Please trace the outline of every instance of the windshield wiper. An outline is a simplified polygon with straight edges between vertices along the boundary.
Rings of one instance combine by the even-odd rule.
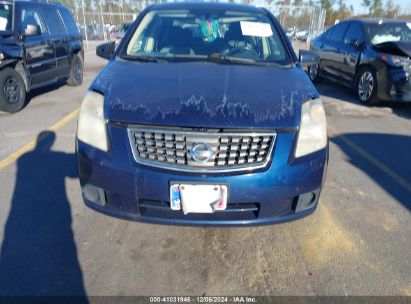
[[[243,58],[228,56],[224,54],[220,53],[213,53],[215,54],[211,54],[208,58],[208,60],[215,62],[221,63],[238,64],[245,64],[254,65],[259,62],[256,62],[255,60]]]
[[[257,61],[252,59],[236,57],[229,56],[221,53],[214,53],[208,57],[208,60],[219,63],[236,64],[250,65],[263,66],[267,66],[284,67],[284,66],[277,63],[271,62],[267,62]]]
[[[130,56],[126,55],[127,56],[121,56],[125,59],[137,61],[146,62],[151,62],[158,63],[165,62],[165,61],[153,56],[147,55]]]

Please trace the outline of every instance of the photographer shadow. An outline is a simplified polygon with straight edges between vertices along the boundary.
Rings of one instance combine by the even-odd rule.
[[[17,160],[16,182],[9,215],[5,226],[0,258],[0,295],[19,296],[66,295],[85,296],[86,292],[83,283],[83,278],[77,255],[77,251],[71,227],[72,219],[70,205],[66,194],[65,177],[76,178],[77,174],[75,155],[62,152],[50,151],[56,137],[55,132],[45,131],[38,135],[36,148],[24,154]],[[82,303],[87,302],[86,298],[82,298]]]

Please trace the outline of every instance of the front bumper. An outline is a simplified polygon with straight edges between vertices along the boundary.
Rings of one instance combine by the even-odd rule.
[[[97,150],[81,141],[77,141],[77,151],[80,183],[85,204],[96,210],[112,216],[130,220],[168,224],[234,226],[270,224],[297,219],[311,214],[316,208],[326,171],[328,152],[328,148],[299,159],[292,159],[292,154],[296,132],[278,132],[271,160],[267,167],[250,172],[212,173],[202,174],[173,171],[137,164],[133,157],[127,134],[126,128],[109,124],[108,128],[111,140],[111,151],[107,153]],[[172,182],[228,184],[228,205],[226,211],[219,211],[212,214],[192,214],[184,215],[182,211],[172,211],[169,205],[169,189]],[[302,209],[300,203],[308,195],[310,200]]]
[[[380,99],[385,101],[404,102],[411,102],[411,69],[396,68],[392,67],[386,67],[377,74],[377,85],[378,90],[377,94]]]

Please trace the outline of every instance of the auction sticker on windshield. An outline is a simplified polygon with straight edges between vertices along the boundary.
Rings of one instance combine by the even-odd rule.
[[[267,37],[269,37],[273,35],[272,29],[270,24],[266,23],[258,22],[244,21],[240,21],[241,30],[243,35],[246,36]]]

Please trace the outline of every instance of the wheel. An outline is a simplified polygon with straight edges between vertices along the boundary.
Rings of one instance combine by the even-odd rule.
[[[78,54],[74,54],[71,62],[69,78],[67,80],[67,84],[71,86],[78,86],[82,84],[83,78],[83,61],[80,55]]]
[[[321,77],[319,75],[319,71],[320,69],[319,64],[314,64],[316,65],[309,66],[308,69],[308,73],[309,77],[313,83],[319,82],[321,79]]]
[[[24,82],[22,78],[19,73],[15,71],[15,69],[7,67],[0,71],[0,110],[10,113],[14,113],[20,110],[24,107],[25,103],[26,95],[26,90]]]
[[[361,102],[369,105],[373,104],[377,104],[379,101],[376,95],[377,89],[377,80],[375,72],[372,68],[368,67],[360,69],[356,82],[355,89],[356,89],[356,93]]]

